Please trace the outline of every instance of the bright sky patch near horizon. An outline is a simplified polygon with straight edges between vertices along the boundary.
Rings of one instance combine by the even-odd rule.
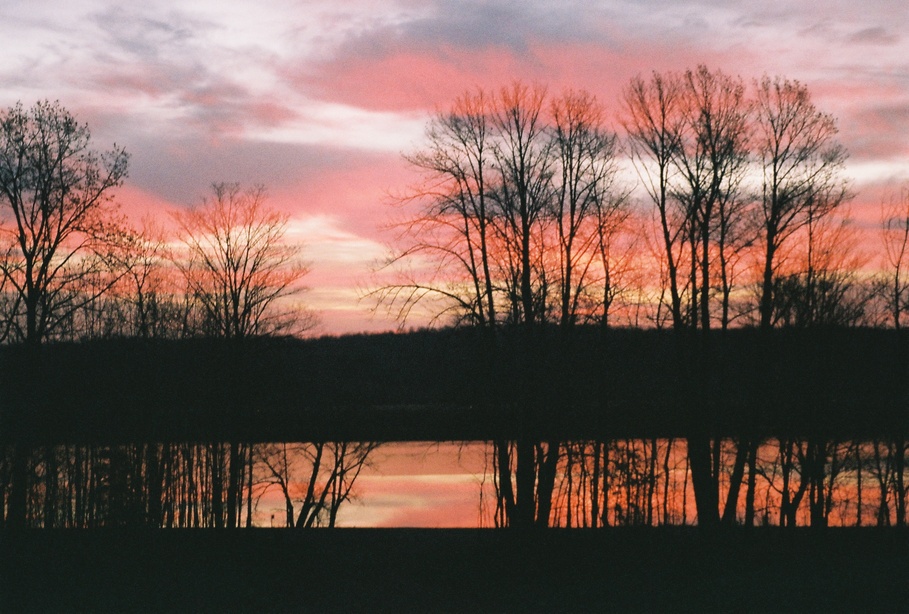
[[[388,2],[234,2],[153,0],[127,4],[102,0],[7,1],[0,6],[0,108],[55,98],[91,128],[95,148],[123,145],[131,155],[130,175],[118,198],[127,213],[139,218],[198,203],[214,182],[231,181],[268,186],[271,203],[292,215],[292,230],[304,236],[311,268],[306,299],[321,315],[320,334],[392,329],[396,323],[368,313],[369,305],[357,301],[357,290],[369,284],[369,268],[392,237],[384,228],[393,216],[388,197],[415,179],[400,156],[419,145],[426,119],[468,88],[497,88],[515,79],[543,83],[555,92],[568,87],[589,90],[614,111],[623,86],[636,74],[692,68],[701,63],[747,79],[779,75],[807,83],[819,108],[838,117],[841,141],[851,153],[847,168],[856,197],[852,207],[858,220],[874,220],[882,201],[909,178],[909,5],[903,0],[803,2],[649,1],[560,2],[540,0],[520,3],[439,0]]]

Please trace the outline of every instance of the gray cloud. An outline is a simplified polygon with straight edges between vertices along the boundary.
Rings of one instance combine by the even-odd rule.
[[[200,135],[187,135],[182,137],[162,138],[151,135],[135,134],[126,136],[127,149],[131,152],[129,183],[141,189],[153,193],[170,202],[192,204],[206,193],[211,183],[225,181],[264,185],[274,189],[283,186],[314,184],[324,180],[328,174],[343,169],[349,172],[400,163],[397,155],[355,151],[328,145],[285,144],[225,139],[216,144]]]
[[[433,53],[445,46],[479,50],[490,47],[504,47],[519,55],[528,53],[530,44],[537,42],[551,42],[594,41],[608,46],[612,41],[607,29],[603,27],[604,21],[617,15],[599,5],[595,8],[581,2],[552,3],[544,2],[502,3],[480,1],[439,0],[435,5],[432,15],[399,24],[383,24],[373,29],[351,36],[338,50],[340,56],[381,56],[409,47]]]
[[[905,101],[883,104],[873,101],[841,119],[842,136],[850,151],[850,158],[856,161],[894,160],[909,160],[909,140],[906,135],[909,128],[909,97]],[[909,165],[905,170],[909,173]]]
[[[121,51],[134,58],[145,60],[154,60],[186,50],[196,38],[196,31],[214,28],[214,24],[193,18],[184,13],[170,11],[164,15],[146,15],[135,4],[112,6],[92,15],[90,19],[106,38],[103,46],[106,52]]]
[[[862,29],[852,34],[848,37],[848,42],[861,44],[884,45],[892,45],[897,43],[902,39],[899,35],[883,27],[877,26]]]

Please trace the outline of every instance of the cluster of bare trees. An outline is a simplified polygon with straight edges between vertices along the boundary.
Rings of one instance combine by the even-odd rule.
[[[701,66],[681,73],[657,73],[632,79],[624,90],[616,117],[625,138],[611,130],[606,110],[590,93],[571,91],[550,97],[544,88],[516,83],[493,92],[471,90],[428,123],[425,147],[405,158],[422,173],[424,181],[401,199],[416,214],[399,225],[398,244],[387,265],[397,277],[374,292],[379,303],[403,320],[419,305],[437,317],[481,327],[490,337],[490,360],[495,361],[498,330],[524,330],[525,344],[545,325],[559,329],[567,340],[576,323],[666,326],[691,337],[690,352],[680,359],[679,372],[690,374],[690,431],[686,440],[699,522],[708,525],[734,521],[744,475],[747,521],[752,523],[758,441],[737,439],[732,484],[720,501],[721,442],[702,429],[709,377],[710,330],[746,323],[761,328],[881,324],[885,310],[899,327],[906,304],[906,211],[890,212],[884,224],[887,263],[877,283],[860,277],[861,260],[844,205],[851,197],[844,174],[845,150],[837,141],[836,120],[816,107],[806,86],[790,79],[765,77],[752,82]],[[520,526],[549,524],[559,464],[577,456],[568,443],[528,439],[495,443],[498,524]],[[508,399],[519,406],[515,414],[531,424],[536,399]],[[539,371],[528,365],[524,372],[530,383]],[[827,456],[817,452],[819,467]]]
[[[836,140],[835,119],[816,108],[805,85],[779,77],[754,81],[750,98],[742,80],[701,67],[683,74],[653,75],[650,80],[634,79],[624,93],[625,123],[629,148],[657,216],[669,315],[673,328],[724,327],[742,315],[764,328],[776,325],[854,324],[862,321],[862,299],[848,295],[858,261],[844,259],[845,221],[835,215],[850,196],[842,174],[846,153]],[[744,300],[733,301],[734,294],[744,295]]]
[[[491,328],[504,324],[533,325],[552,320],[569,326],[580,321],[606,321],[624,251],[614,244],[628,214],[624,194],[617,181],[618,155],[616,136],[607,130],[605,110],[585,92],[570,92],[550,101],[542,88],[515,84],[495,94],[479,91],[467,93],[456,101],[451,112],[434,116],[427,129],[427,148],[407,157],[410,163],[426,172],[426,182],[408,197],[424,206],[419,215],[400,227],[409,244],[394,259],[395,263],[417,263],[417,270],[406,271],[406,277],[377,291],[380,299],[404,318],[419,301],[440,300],[436,316],[452,315],[454,320]]]
[[[57,103],[40,102],[28,110],[17,104],[0,115],[0,204],[3,214],[0,272],[0,332],[5,340],[35,344],[50,340],[115,336],[173,337],[200,335],[234,337],[299,330],[310,322],[305,313],[288,305],[286,299],[301,290],[298,283],[308,270],[299,258],[299,247],[286,243],[287,216],[268,207],[263,187],[244,190],[238,184],[214,184],[213,193],[200,207],[175,213],[176,232],[167,234],[148,223],[144,229],[133,229],[119,213],[112,195],[127,176],[128,155],[121,147],[102,152],[92,149],[89,129]]]
[[[869,294],[862,295],[856,272],[863,261],[853,248],[856,241],[843,206],[851,197],[843,171],[847,153],[837,140],[836,120],[816,107],[805,84],[779,77],[745,81],[701,66],[694,70],[633,78],[623,92],[616,119],[624,138],[610,128],[613,122],[601,103],[583,90],[549,96],[544,88],[515,83],[496,92],[468,91],[428,123],[425,147],[405,157],[425,179],[400,200],[418,212],[399,224],[399,242],[389,263],[398,277],[374,292],[381,304],[403,319],[421,303],[436,317],[493,328],[505,324],[604,322],[618,315],[622,324],[683,328],[724,328],[736,322],[765,326],[865,323]],[[896,231],[892,214],[885,223]]]
[[[591,526],[606,513],[615,463],[606,442],[565,442],[533,435],[534,421],[558,395],[543,395],[548,366],[535,364],[535,338],[555,329],[568,348],[579,324],[670,327],[690,341],[677,361],[689,422],[684,445],[699,524],[735,522],[744,489],[744,523],[753,524],[764,439],[743,436],[728,442],[706,431],[712,331],[747,323],[761,328],[890,323],[899,329],[906,323],[909,220],[905,195],[885,211],[882,227],[883,272],[870,282],[859,276],[860,257],[843,206],[851,196],[843,174],[845,158],[833,117],[817,109],[805,85],[783,78],[745,81],[701,66],[694,70],[633,78],[623,92],[617,122],[624,134],[614,132],[605,107],[586,91],[568,91],[552,97],[541,87],[516,83],[495,92],[471,90],[428,123],[425,147],[406,157],[425,179],[401,201],[417,214],[400,225],[399,248],[388,263],[400,276],[373,292],[376,299],[403,320],[418,306],[426,306],[437,318],[483,330],[489,365],[510,364],[510,381],[477,402],[506,406],[528,436],[493,442],[496,524],[525,527],[566,521],[581,501]],[[89,131],[56,103],[42,102],[27,110],[19,104],[0,114],[0,340],[35,347],[46,341],[112,336],[224,338],[237,353],[250,336],[300,331],[312,321],[292,300],[306,271],[297,248],[285,241],[288,218],[266,206],[264,189],[217,183],[201,207],[173,215],[176,232],[129,228],[111,198],[127,174],[128,156],[121,148],[99,153],[91,148]],[[4,518],[17,525],[40,516],[50,527],[87,515],[57,508],[57,492],[81,493],[82,484],[119,485],[110,510],[139,509],[155,523],[184,523],[182,512],[164,521],[170,488],[185,488],[202,525],[239,526],[250,511],[256,485],[280,490],[288,510],[287,525],[332,524],[371,448],[338,443],[291,447],[207,442],[190,454],[169,446],[59,450],[25,442],[6,448],[1,468]],[[823,481],[840,457],[828,441],[776,439],[781,480],[801,474],[796,490],[781,486],[781,518],[787,518],[807,491],[814,519],[831,499]],[[897,484],[904,483],[906,441],[894,438],[885,457]],[[658,450],[651,444],[646,484],[651,502],[657,491]],[[622,518],[629,518],[634,483],[629,473]],[[304,464],[309,481],[289,477]],[[608,411],[608,374],[604,374],[604,411]],[[164,468],[181,467],[171,483]]]
[[[91,148],[90,131],[58,103],[40,102],[28,110],[19,104],[0,113],[0,340],[35,347],[49,341],[112,337],[175,338],[202,336],[230,339],[236,352],[243,352],[242,340],[252,336],[301,332],[312,325],[312,315],[292,300],[308,270],[300,257],[300,247],[286,241],[288,216],[267,206],[265,188],[242,189],[238,184],[214,184],[212,195],[196,208],[173,214],[175,231],[167,233],[149,223],[142,230],[132,228],[119,213],[112,195],[127,176],[128,154],[119,147],[101,153]],[[59,449],[22,442],[3,451],[2,470],[3,519],[13,524],[40,522],[47,526],[117,523],[122,516],[164,525],[238,526],[245,492],[248,504],[252,496],[254,457],[265,454],[251,445],[234,442],[187,446],[79,447]],[[349,496],[349,457],[366,458],[346,449],[335,454],[338,464],[329,483],[330,497],[319,490],[319,505],[310,504],[313,519],[329,509],[329,523],[333,522],[338,504]],[[36,385],[40,385],[40,353],[34,351]]]
[[[256,480],[254,491],[259,499],[272,489],[277,489],[284,500],[285,516],[283,526],[301,528],[320,526],[335,527],[340,506],[351,498],[351,493],[355,480],[369,461],[369,455],[379,444],[372,442],[335,442],[326,443],[291,444],[285,443],[258,446],[255,453],[260,477]]]

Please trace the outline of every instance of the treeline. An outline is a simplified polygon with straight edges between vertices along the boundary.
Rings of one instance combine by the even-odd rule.
[[[737,468],[735,460],[739,439],[717,439],[715,443],[720,473],[719,494],[725,505],[720,519],[728,526],[906,526],[907,480],[902,438],[881,437],[866,441],[790,437],[761,439],[755,450],[754,473],[746,474]],[[682,525],[697,522],[689,460],[684,439],[619,439],[564,442],[548,525],[560,527],[649,526]],[[502,527],[508,520],[498,508],[491,524]]]
[[[563,463],[587,428],[612,441],[607,429],[639,427],[649,436],[684,437],[699,524],[716,526],[736,508],[741,485],[759,472],[758,450],[769,437],[783,445],[801,437],[816,472],[832,462],[824,442],[836,438],[891,437],[896,468],[905,456],[904,342],[864,330],[846,338],[832,327],[905,323],[909,201],[902,199],[882,222],[883,267],[877,277],[862,276],[843,206],[851,198],[834,118],[816,108],[805,85],[780,77],[752,81],[702,67],[630,80],[618,107],[619,135],[601,104],[584,91],[550,97],[544,88],[515,83],[496,92],[470,91],[428,123],[426,146],[406,157],[426,179],[403,199],[415,216],[403,223],[389,267],[400,276],[372,291],[372,297],[403,321],[417,308],[466,330],[470,351],[455,358],[444,350],[407,367],[424,374],[438,355],[469,378],[437,378],[442,405],[457,397],[470,410],[454,422],[491,425],[497,523],[518,527],[550,525]],[[42,437],[112,430],[129,441],[158,445],[172,438],[149,439],[148,432],[187,432],[205,445],[215,473],[204,480],[223,491],[224,525],[237,526],[254,450],[249,433],[278,424],[266,412],[293,412],[300,397],[321,408],[379,402],[386,389],[380,380],[409,381],[386,357],[375,362],[351,354],[333,366],[350,376],[332,390],[299,366],[308,364],[328,382],[338,381],[324,363],[275,361],[289,356],[279,345],[255,344],[252,338],[304,330],[311,318],[290,302],[305,271],[296,248],[284,242],[287,218],[265,207],[263,190],[218,183],[201,207],[174,215],[175,234],[131,229],[119,216],[111,195],[127,175],[125,150],[94,151],[87,131],[62,106],[44,102],[26,110],[19,104],[0,115],[0,194],[5,242],[0,267],[0,341],[10,341],[3,433],[9,433],[7,517],[12,526],[26,524],[38,488],[52,489],[72,455],[59,456]],[[87,343],[84,364],[67,341],[102,338],[224,340],[208,361],[188,364],[170,355],[160,364]],[[724,442],[731,435],[735,449],[729,491],[722,490]],[[398,407],[387,431],[413,423],[415,414]],[[651,336],[612,331],[616,324],[659,329]],[[875,390],[857,388],[848,367],[870,376]],[[371,418],[353,410],[339,423],[372,425]],[[438,395],[425,380],[414,380],[417,398]],[[324,413],[313,420],[324,427],[338,421]],[[890,356],[875,376],[868,366]],[[64,413],[63,407],[88,408],[85,414]],[[294,376],[293,382],[276,381],[271,373]],[[157,388],[142,368],[165,382]]]
[[[736,330],[712,332],[710,363],[697,361],[701,339],[669,331],[580,327],[567,340],[557,328],[546,328],[530,341],[518,331],[502,332],[492,350],[483,332],[466,328],[408,333],[298,339],[291,338],[162,340],[118,339],[49,344],[35,352],[24,346],[0,346],[0,443],[153,443],[207,439],[253,441],[376,440],[391,441],[516,439],[520,434],[553,439],[685,437],[694,424],[712,436],[815,436],[854,439],[909,432],[909,410],[905,405],[909,348],[903,331],[870,329]],[[698,379],[705,367],[711,376],[706,383]]]
[[[312,317],[286,301],[299,290],[298,280],[308,272],[299,257],[299,248],[284,241],[288,217],[268,207],[264,187],[242,189],[238,184],[218,183],[200,206],[171,214],[173,230],[166,231],[161,223],[149,219],[138,229],[121,215],[113,194],[127,176],[129,155],[120,147],[101,152],[92,148],[90,131],[58,103],[40,102],[27,109],[20,104],[0,112],[0,249],[0,341],[37,345],[44,342],[108,337],[181,338],[195,336],[236,337],[305,330]]]
[[[331,442],[307,444],[240,444],[234,453],[230,444],[204,443],[113,445],[72,444],[33,448],[28,460],[24,519],[10,519],[8,506],[12,490],[12,459],[9,446],[4,446],[0,466],[0,527],[17,526],[40,528],[154,527],[171,528],[223,528],[269,526],[261,517],[271,512],[270,526],[303,528],[336,526],[339,508],[350,499],[353,485],[376,444],[368,443]],[[273,492],[285,508],[276,520],[271,505],[260,511],[259,500]],[[239,458],[242,466],[233,477],[234,458]]]

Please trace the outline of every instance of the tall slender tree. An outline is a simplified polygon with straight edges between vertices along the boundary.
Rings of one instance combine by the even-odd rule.
[[[758,212],[762,250],[762,269],[759,302],[759,325],[765,329],[773,326],[774,283],[780,268],[780,254],[789,239],[801,228],[833,211],[849,198],[847,183],[842,175],[846,151],[835,139],[838,131],[834,117],[817,109],[806,86],[800,82],[779,77],[773,78],[765,77],[756,83],[755,120],[755,148],[761,171],[761,194]]]
[[[881,230],[881,237],[884,250],[884,273],[878,285],[880,294],[884,299],[890,321],[895,329],[900,330],[904,325],[905,316],[909,303],[909,187],[905,187],[898,198],[893,199],[882,211]]]

